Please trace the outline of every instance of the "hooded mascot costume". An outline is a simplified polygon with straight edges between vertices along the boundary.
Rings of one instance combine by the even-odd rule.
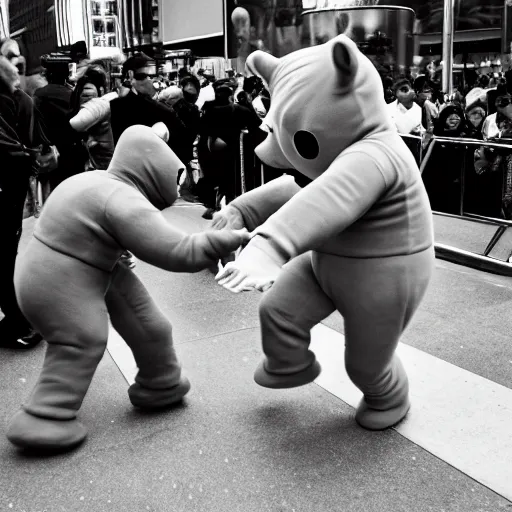
[[[214,228],[247,227],[253,237],[235,261],[228,263],[217,276],[219,283],[234,292],[254,289],[269,290],[263,297],[259,308],[264,359],[255,372],[255,380],[259,385],[271,388],[288,388],[311,383],[322,370],[310,349],[310,329],[336,310],[343,316],[345,325],[345,365],[350,379],[364,393],[356,413],[356,420],[364,429],[379,430],[393,426],[405,416],[410,406],[407,375],[395,351],[400,338],[425,294],[434,267],[433,224],[430,206],[414,157],[398,135],[387,112],[381,80],[373,65],[346,36],[340,35],[327,43],[295,52],[279,59],[257,50],[247,60],[248,71],[261,76],[268,83],[271,94],[271,107],[264,122],[268,127],[268,135],[255,152],[265,164],[278,168],[295,170],[296,179],[283,176],[237,198],[214,217]]]
[[[128,389],[132,405],[143,408],[155,408],[169,405],[181,400],[191,387],[183,375],[173,345],[171,324],[159,309],[135,273],[119,259],[126,249],[145,262],[172,272],[194,272],[212,266],[221,258],[237,248],[249,235],[243,232],[221,231],[185,235],[168,224],[160,210],[173,204],[177,196],[177,173],[185,167],[160,137],[150,127],[134,126],[127,129],[121,137],[108,170],[83,173],[66,180],[53,192],[45,206],[26,251],[18,258],[15,271],[16,294],[23,313],[49,343],[41,375],[28,401],[12,419],[7,434],[9,440],[20,447],[53,450],[61,450],[78,445],[86,437],[86,427],[75,418],[107,345],[109,320],[131,349],[138,367],[135,383]]]

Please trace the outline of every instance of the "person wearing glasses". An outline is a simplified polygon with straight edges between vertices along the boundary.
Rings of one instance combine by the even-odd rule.
[[[394,85],[394,89],[396,100],[388,105],[388,110],[393,120],[398,132],[405,135],[409,134],[414,135],[420,135],[424,133],[425,129],[422,125],[422,109],[415,101],[416,95],[410,81],[406,79],[399,79]]]
[[[185,161],[187,156],[183,154],[183,148],[180,142],[181,136],[185,128],[174,110],[162,103],[157,101],[158,93],[153,84],[153,78],[157,75],[154,63],[147,55],[141,52],[127,59],[123,65],[123,87],[129,87],[129,92],[110,102],[111,124],[114,141],[116,145],[124,131],[129,127],[135,125],[141,125],[151,127],[158,123],[163,123],[166,127],[169,134],[165,137],[168,144],[181,161]]]
[[[0,238],[1,242],[0,259],[0,309],[3,317],[0,321],[0,348],[17,349],[30,349],[42,340],[41,336],[33,331],[31,326],[21,311],[16,298],[14,284],[14,271],[22,229],[25,199],[29,185],[29,178],[35,165],[36,153],[33,149],[33,136],[34,110],[31,98],[20,89],[19,65],[21,58],[19,47],[15,41],[8,39],[0,42],[0,161],[2,162],[0,174]]]

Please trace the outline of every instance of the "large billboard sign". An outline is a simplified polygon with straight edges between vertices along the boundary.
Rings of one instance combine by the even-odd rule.
[[[214,37],[223,36],[224,32],[223,0],[188,0],[184,1],[168,0],[162,0],[159,6],[159,39],[164,44],[175,44],[183,42]]]

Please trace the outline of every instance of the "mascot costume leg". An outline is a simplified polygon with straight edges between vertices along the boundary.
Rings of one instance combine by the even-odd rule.
[[[288,388],[310,383],[319,375],[321,368],[310,348],[310,329],[337,309],[343,317],[345,325],[345,364],[348,375],[363,394],[355,419],[364,429],[379,430],[393,426],[405,417],[410,407],[407,374],[395,352],[400,339],[426,292],[434,266],[432,213],[416,162],[393,126],[384,99],[381,80],[373,65],[347,37],[339,36],[326,44],[298,51],[280,59],[255,51],[247,60],[248,70],[261,76],[269,86],[272,102],[264,122],[268,127],[268,136],[255,152],[264,163],[284,170],[293,169],[296,177],[282,177],[237,198],[214,217],[214,228],[245,227],[251,231],[251,240],[234,262],[227,263],[217,276],[219,283],[235,293],[254,289],[266,292],[259,306],[264,359],[255,372],[255,380],[259,385],[271,388]]]
[[[172,204],[176,198],[176,175],[183,166],[170,149],[149,127],[137,126],[126,130],[120,139],[108,171],[92,171],[68,179],[55,190],[46,204],[27,249],[16,264],[15,279],[16,292],[21,309],[49,343],[41,374],[28,401],[10,422],[7,437],[15,445],[25,448],[59,451],[77,446],[86,436],[86,428],[76,417],[108,343],[109,320],[131,349],[138,367],[135,383],[129,388],[129,398],[134,406],[151,409],[171,405],[181,400],[190,389],[190,382],[182,374],[173,343],[171,324],[158,307],[140,280],[121,258],[127,249],[141,260],[166,270],[176,272],[195,272],[209,267],[238,247],[248,236],[247,232],[228,231],[220,238],[221,231],[186,235],[172,227],[160,212]]]

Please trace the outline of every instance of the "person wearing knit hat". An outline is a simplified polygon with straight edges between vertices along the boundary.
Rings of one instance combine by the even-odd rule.
[[[479,100],[478,100],[471,103],[467,106],[465,111],[467,122],[467,131],[466,135],[468,138],[479,139],[483,139],[482,128],[486,118],[486,104]]]
[[[159,92],[157,99],[159,102],[163,103],[171,108],[179,99],[183,98],[183,94],[182,90],[177,86],[170,86],[165,89]]]
[[[487,91],[480,87],[475,87],[469,91],[465,97],[465,101],[466,109],[470,107],[473,104],[477,102],[483,103],[485,106],[487,103]]]
[[[481,87],[475,87],[469,91],[465,98],[465,111],[467,122],[467,138],[481,139],[483,138],[482,129],[488,112],[487,97],[487,91]]]
[[[465,119],[464,112],[458,104],[453,103],[447,105],[440,113],[434,128],[434,135],[440,137],[460,137],[464,136],[465,124]]]
[[[464,151],[460,145],[446,144],[439,140],[432,148],[423,170],[422,179],[428,194],[432,210],[445,213],[460,215],[460,200],[461,194],[460,165],[452,164],[452,162],[461,162],[464,156]],[[434,127],[434,137],[465,138],[466,123],[463,110],[459,105],[450,103],[440,113]]]

